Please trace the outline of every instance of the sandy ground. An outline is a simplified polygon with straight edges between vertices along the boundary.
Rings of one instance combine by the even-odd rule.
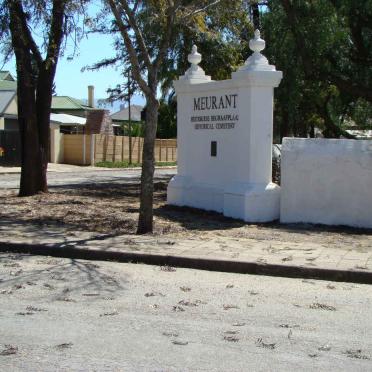
[[[50,193],[30,197],[18,198],[15,190],[0,190],[0,219],[17,222],[23,221],[39,224],[41,228],[46,225],[54,225],[63,227],[73,231],[89,231],[116,235],[123,234],[135,234],[138,216],[139,198],[139,187],[138,182],[129,182],[125,184],[105,183],[76,185],[52,187]],[[179,208],[166,205],[166,189],[168,180],[166,179],[155,183],[154,206],[154,216],[155,235],[177,238],[193,238],[209,240],[218,237],[246,238],[259,240],[288,242],[309,242],[323,244],[324,246],[341,247],[363,251],[372,249],[372,231],[335,227],[325,227],[310,225],[295,225],[265,224],[260,225],[250,224],[224,217],[220,214],[187,208]]]
[[[274,278],[139,265],[64,259],[22,255],[0,254],[0,371],[266,371],[372,371],[372,286],[294,279]]]

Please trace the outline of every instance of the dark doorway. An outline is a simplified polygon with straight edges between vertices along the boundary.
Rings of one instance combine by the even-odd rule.
[[[18,131],[0,131],[0,165],[17,166],[21,165],[21,155],[20,136]]]

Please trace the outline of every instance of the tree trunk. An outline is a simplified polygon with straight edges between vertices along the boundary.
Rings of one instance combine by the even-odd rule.
[[[50,152],[50,115],[54,77],[58,60],[59,52],[63,36],[64,11],[66,5],[64,0],[53,0],[53,7],[47,57],[43,59],[28,29],[28,14],[24,11],[22,2],[14,0],[8,4],[10,19],[9,24],[12,40],[12,44],[16,58],[17,72],[18,119],[21,143],[21,160],[22,164],[19,196],[28,196],[47,191],[47,169]]]
[[[21,159],[22,163],[19,196],[29,196],[34,195],[40,192],[47,192],[46,173],[46,167],[43,167],[43,150],[39,140],[39,136],[36,121],[34,118],[27,118],[19,116],[19,120],[21,140]]]
[[[50,140],[49,123],[49,111],[44,107],[48,104],[46,95],[48,95],[47,89],[44,90],[41,98],[35,99],[36,91],[32,81],[33,79],[30,72],[22,66],[23,59],[17,63],[17,74],[19,78],[18,86],[24,88],[17,91],[18,99],[18,116],[21,144],[21,174],[19,196],[27,196],[34,195],[40,192],[47,192],[47,166],[49,158],[49,144]]]
[[[282,108],[282,121],[280,127],[280,143],[281,143],[283,138],[289,136],[289,118],[288,111],[285,107],[283,110]]]
[[[256,29],[260,29],[260,21],[259,8],[259,4],[255,2],[256,3],[251,4],[252,14],[252,16],[254,28],[256,31]]]
[[[19,196],[27,196],[36,194],[42,192],[48,192],[47,179],[47,170],[50,154],[50,113],[52,89],[54,74],[43,70],[39,72],[37,80],[37,90],[33,87],[25,90],[18,90],[19,109],[18,114],[21,138],[22,163],[21,178]],[[20,82],[19,86],[25,86]],[[17,72],[18,76],[22,75]]]
[[[21,144],[21,174],[19,196],[26,196],[33,195],[41,191],[47,191],[46,180],[44,181],[42,166],[42,153],[38,125],[36,106],[34,71],[30,51],[26,49],[22,43],[22,39],[19,36],[22,32],[18,16],[13,8],[11,12],[10,26],[14,50],[16,57],[17,75],[18,79],[17,86],[18,108],[18,119]]]
[[[50,140],[49,123],[49,113],[45,112],[45,108],[40,106],[40,100],[35,102],[35,90],[31,88],[30,89],[18,90],[18,118],[21,140],[21,158],[22,164],[20,185],[19,196],[28,196],[36,194],[40,192],[47,192],[47,166],[49,158],[49,144]],[[42,102],[43,106],[46,103]],[[40,111],[42,115],[38,114]]]
[[[158,102],[156,98],[156,90],[151,97],[146,97],[146,116],[145,131],[142,164],[141,187],[139,220],[138,221],[137,234],[141,234],[152,233],[153,229],[153,193],[154,189],[153,180],[155,165],[154,152],[154,148],[156,135],[158,115]]]
[[[46,67],[45,61],[43,64],[43,69],[39,72],[36,99],[36,109],[37,115],[41,157],[41,166],[43,190],[42,191],[47,192],[47,169],[50,158],[50,117],[52,98],[53,84],[56,68],[56,64]]]
[[[310,126],[310,131],[309,135],[310,133],[310,138],[315,138],[315,125],[312,123]]]

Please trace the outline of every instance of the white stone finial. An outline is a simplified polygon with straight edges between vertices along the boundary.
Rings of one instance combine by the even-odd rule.
[[[211,77],[206,75],[205,74],[204,70],[200,67],[197,65],[201,62],[202,58],[201,54],[197,52],[197,46],[193,45],[191,53],[188,56],[188,61],[191,65],[189,69],[186,71],[185,75],[180,77],[180,80],[187,80],[191,83],[199,83],[212,80],[211,79]]]
[[[197,52],[197,46],[195,45],[193,45],[191,54],[188,55],[188,61],[192,66],[194,68],[196,67],[197,69],[197,65],[201,62],[202,58],[200,53]]]
[[[275,66],[269,64],[267,58],[260,52],[265,49],[265,41],[261,37],[260,31],[257,29],[254,33],[254,38],[249,41],[249,46],[253,53],[246,61],[244,65],[240,67],[238,71],[275,71]]]
[[[254,33],[254,38],[249,41],[249,45],[250,49],[254,52],[260,52],[265,49],[265,42],[264,40],[260,38],[260,32],[257,28]]]

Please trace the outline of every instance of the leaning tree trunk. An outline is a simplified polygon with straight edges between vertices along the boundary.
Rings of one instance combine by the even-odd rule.
[[[45,120],[45,115],[38,115],[39,107],[38,103],[35,99],[35,90],[31,88],[30,89],[18,90],[18,118],[21,140],[21,160],[22,164],[19,195],[26,196],[34,195],[40,192],[47,192],[47,167],[49,156],[49,119]]]
[[[47,192],[46,169],[47,164],[45,164],[44,159],[45,148],[42,146],[38,129],[37,121],[35,113],[27,114],[27,110],[21,110],[24,112],[19,112],[19,120],[21,140],[21,159],[22,163],[19,196],[27,196],[34,195],[40,192]]]
[[[45,191],[47,191],[47,169],[50,158],[50,116],[52,99],[53,83],[56,69],[56,65],[54,64],[46,68],[46,64],[44,61],[43,65],[43,69],[39,72],[37,89],[36,100],[36,107],[38,123],[38,128],[40,144],[42,175],[43,179],[42,181],[45,186]]]
[[[36,97],[36,91],[33,80],[32,72],[21,65],[28,60],[26,55],[23,59],[18,59],[17,66],[17,74],[19,77],[18,87],[24,87],[17,90],[18,100],[18,117],[21,145],[21,172],[19,196],[27,196],[34,195],[40,192],[47,192],[47,166],[49,158],[49,140],[50,136],[49,129],[49,111],[42,107],[46,104]],[[47,91],[42,94],[47,96]]]
[[[36,90],[34,74],[34,68],[29,50],[25,48],[20,37],[22,31],[18,17],[12,8],[10,26],[14,50],[16,57],[17,76],[18,118],[21,147],[21,166],[22,164],[19,194],[21,196],[26,196],[33,195],[39,192],[47,192],[46,175],[46,169],[43,171],[42,162],[44,149],[39,130],[38,119],[35,94]]]
[[[47,180],[47,170],[50,154],[50,112],[52,91],[52,87],[54,76],[54,71],[49,71],[41,70],[37,80],[37,89],[33,86],[28,89],[18,91],[19,109],[19,121],[21,138],[22,166],[19,196],[25,196],[34,195],[38,193],[48,191]],[[20,86],[25,86],[21,83]]]
[[[62,0],[53,0],[52,18],[49,33],[49,42],[47,46],[47,55],[44,61],[28,29],[28,14],[24,11],[22,2],[13,0],[8,3],[10,19],[9,24],[12,40],[12,44],[16,58],[17,72],[18,117],[21,143],[21,159],[22,165],[19,196],[26,196],[32,195],[42,192],[47,192],[47,168],[50,150],[50,117],[52,89],[61,43],[63,38],[66,2]]]
[[[153,230],[153,193],[154,189],[153,180],[155,166],[154,149],[156,135],[158,116],[158,102],[156,98],[156,93],[154,93],[152,97],[146,97],[146,114],[145,133],[144,140],[142,164],[141,185],[140,208],[137,232],[139,234],[151,233]]]

